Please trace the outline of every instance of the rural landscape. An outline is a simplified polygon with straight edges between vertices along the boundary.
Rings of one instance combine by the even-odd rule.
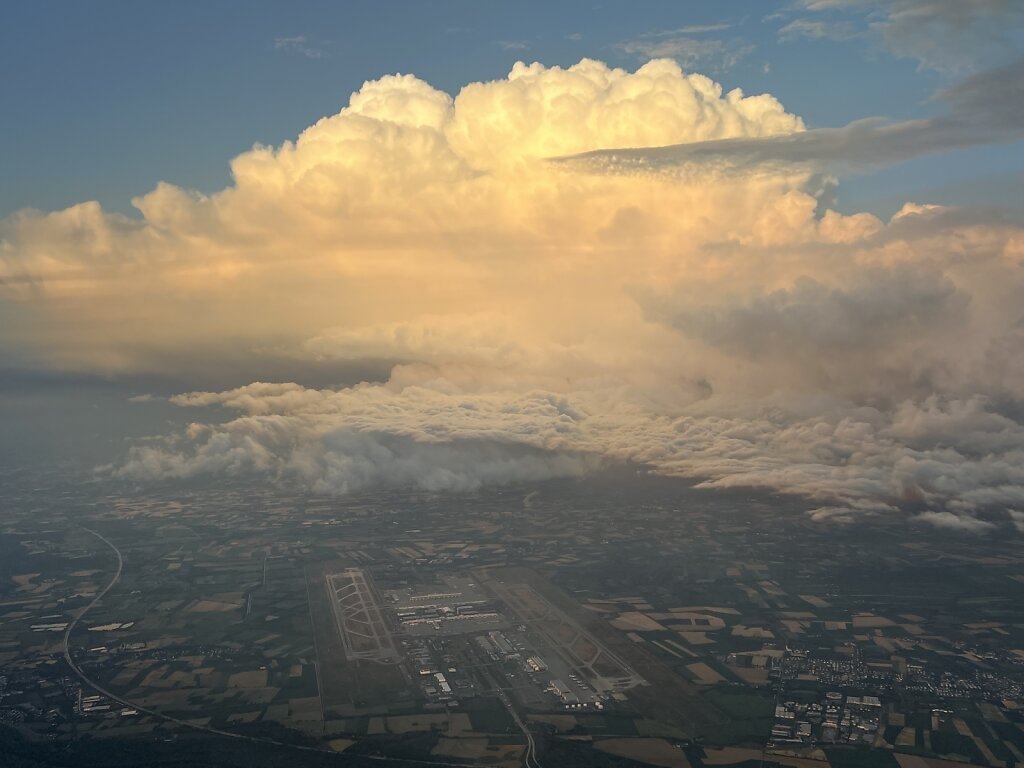
[[[0,710],[6,759],[31,762],[33,754],[72,754],[85,765],[100,746],[115,740],[129,762],[186,739],[212,751],[234,749],[248,761],[291,754],[364,763],[530,766],[888,766],[934,768],[962,763],[1007,767],[1024,762],[1024,557],[1015,543],[986,537],[963,539],[922,526],[912,538],[809,522],[796,499],[693,488],[687,483],[622,469],[605,477],[451,496],[422,493],[361,494],[340,500],[230,484],[179,493],[138,491],[99,484],[6,486],[0,562]],[[59,514],[42,515],[41,494],[65,498]]]
[[[1024,768],[1024,0],[214,0],[0,0],[0,768]]]

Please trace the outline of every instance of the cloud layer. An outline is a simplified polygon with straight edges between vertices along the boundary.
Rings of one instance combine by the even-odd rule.
[[[698,152],[681,163],[552,163],[547,159],[618,147],[776,146],[818,140],[771,95],[747,96],[660,59],[630,73],[587,59],[568,69],[518,63],[504,80],[466,85],[454,98],[407,74],[367,82],[342,109],[278,148],[256,147],[232,160],[233,186],[208,196],[163,183],[135,201],[138,219],[109,214],[91,202],[53,213],[24,211],[0,223],[0,311],[15,320],[0,331],[3,349],[43,366],[110,373],[163,373],[219,359],[291,359],[299,381],[306,367],[330,362],[385,360],[393,365],[387,381],[331,390],[268,382],[173,398],[181,408],[221,406],[230,417],[138,445],[112,472],[138,479],[185,478],[211,473],[260,472],[335,493],[380,486],[452,490],[594,472],[611,461],[633,461],[721,486],[754,485],[800,494],[814,501],[816,519],[835,521],[909,512],[926,523],[978,532],[1020,525],[1024,499],[1024,323],[1020,306],[1024,236],[1018,223],[991,214],[910,204],[889,221],[827,210],[829,185],[804,157],[774,156],[769,164]],[[949,95],[955,113],[978,94],[969,88]]]
[[[860,119],[840,128],[826,128],[762,137],[736,137],[698,142],[689,141],[662,147],[636,147],[627,144],[560,158],[559,162],[590,163],[599,166],[606,172],[620,168],[665,166],[714,161],[744,167],[754,164],[801,164],[845,170],[892,164],[923,155],[979,145],[1017,141],[1024,137],[1024,60],[1024,56],[1008,64],[971,76],[954,86],[940,91],[936,97],[948,106],[946,113],[932,118],[898,122],[877,118]]]

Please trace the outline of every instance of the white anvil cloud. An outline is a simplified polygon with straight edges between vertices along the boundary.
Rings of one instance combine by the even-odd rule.
[[[454,98],[407,74],[369,82],[342,109],[278,148],[257,147],[232,161],[233,186],[207,196],[162,183],[135,202],[140,219],[107,214],[95,202],[52,213],[22,212],[0,224],[0,298],[20,321],[0,331],[2,347],[54,368],[158,374],[192,360],[283,354],[295,360],[296,381],[311,360],[396,360],[388,382],[319,391],[294,384],[252,384],[228,392],[181,395],[180,406],[223,405],[239,415],[135,448],[115,472],[139,478],[189,477],[211,472],[262,472],[336,492],[380,485],[450,490],[592,472],[606,462],[628,460],[720,485],[757,485],[801,494],[818,502],[818,519],[850,519],[909,508],[934,524],[977,531],[1017,523],[1024,503],[1024,430],[1014,415],[1024,389],[1020,303],[1024,238],[1016,223],[974,213],[910,204],[890,221],[820,210],[815,173],[802,163],[721,164],[713,158],[647,169],[552,163],[546,159],[615,147],[643,148],[798,136],[805,126],[769,95],[748,97],[658,60],[631,73],[588,60],[568,69],[518,64],[505,80],[468,85]]]

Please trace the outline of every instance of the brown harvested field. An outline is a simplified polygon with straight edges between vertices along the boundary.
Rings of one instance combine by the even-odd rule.
[[[327,742],[328,746],[332,751],[341,752],[356,743],[354,740],[348,739],[338,738],[336,739],[332,739]]]
[[[731,633],[734,636],[750,638],[765,638],[769,639],[774,638],[774,633],[766,627],[758,627],[754,626],[750,627],[743,625],[737,625],[732,628]]]
[[[221,687],[226,685],[226,677],[223,673],[214,671],[208,672],[197,672],[198,682],[199,687],[210,688]]]
[[[690,645],[701,645],[714,644],[715,641],[707,636],[706,632],[693,632],[686,631],[677,633]]]
[[[280,689],[275,687],[264,687],[262,688],[239,688],[230,690],[229,693],[237,694],[237,701],[252,705],[267,705],[276,697]]]
[[[832,607],[830,603],[822,598],[814,595],[799,595],[800,599],[817,608],[825,608]]]
[[[389,732],[397,734],[435,730],[443,732],[449,736],[455,736],[472,731],[472,725],[467,713],[453,713],[451,714],[429,714],[402,716],[394,716],[385,718],[386,727]]]
[[[195,709],[190,702],[191,697],[206,692],[201,689],[176,690],[168,691],[144,691],[136,689],[129,697],[134,704],[159,711],[166,710],[178,710]]]
[[[289,715],[289,708],[287,704],[272,704],[265,709],[263,717],[263,720],[274,720],[280,722],[288,721]]]
[[[610,624],[614,627],[626,631],[661,631],[666,628],[661,624],[642,613],[638,612],[625,612],[617,616]]]
[[[290,711],[295,717],[306,713],[315,712],[319,716],[320,704],[319,697],[304,697],[302,698],[291,698],[288,703]]]
[[[157,727],[157,723],[139,723],[132,725],[125,725],[121,723],[117,723],[111,727],[102,727],[92,732],[91,736],[95,738],[121,738],[146,735],[152,733]]]
[[[159,685],[163,677],[167,670],[167,666],[161,666],[149,672],[139,685],[140,688],[151,688]]]
[[[330,720],[324,723],[324,734],[334,735],[344,733],[352,733],[360,731],[360,722],[357,718],[352,720]]]
[[[484,738],[452,738],[442,737],[431,751],[431,755],[476,760],[486,756],[488,752],[488,740]]]
[[[893,753],[901,768],[963,768],[965,763],[929,757],[923,757],[899,753]]]
[[[231,674],[228,679],[227,688],[261,688],[266,687],[268,676],[268,670],[252,670]]]
[[[752,685],[759,685],[766,684],[769,679],[769,674],[767,669],[748,668],[738,667],[730,667],[730,671],[739,678],[745,682]]]
[[[240,600],[238,603],[213,600],[201,600],[194,603],[189,609],[192,613],[223,612],[239,609],[241,604]]]
[[[973,740],[976,746],[988,765],[993,766],[1006,764],[1004,762],[999,760],[984,741],[979,737],[973,737]]]
[[[762,752],[756,749],[733,747],[727,747],[719,749],[705,749],[705,756],[701,761],[706,765],[732,765],[752,761],[760,763],[762,756]],[[787,768],[830,768],[830,763],[826,760],[818,760],[775,754],[765,754],[765,759],[776,763]]]
[[[555,727],[558,731],[569,731],[575,728],[578,722],[576,717],[572,715],[544,714],[531,714],[528,719],[532,721],[550,724]]]
[[[497,768],[519,768],[522,764],[522,758],[523,746],[516,744],[491,744],[484,738],[447,738],[441,737],[429,754],[439,757],[461,758],[465,760],[475,760],[474,765],[488,765]],[[459,742],[469,742],[464,744]]]
[[[141,660],[127,663],[110,682],[111,687],[119,688],[128,685],[139,673],[148,668],[157,662],[153,660]]]
[[[668,615],[668,619],[677,623],[674,628],[678,628],[682,625],[688,625],[697,628],[712,630],[720,629],[725,626],[725,621],[719,616],[710,614],[698,613],[673,612]]]
[[[174,687],[196,687],[196,678],[194,674],[190,672],[179,671],[175,671],[168,676],[164,682],[168,685]]]
[[[954,718],[952,722],[958,734],[969,737],[973,737],[971,730],[967,723],[962,718]]]
[[[877,646],[890,653],[894,653],[897,649],[896,644],[891,639],[881,636],[875,636],[871,639]]]
[[[699,684],[708,685],[716,684],[725,681],[724,677],[709,666],[703,662],[699,662],[687,665],[687,668]]]
[[[689,613],[693,612],[700,613],[706,612],[730,615],[740,615],[740,611],[734,608],[705,606],[688,606],[684,607],[678,607],[670,608],[669,611],[673,613]]]
[[[992,704],[987,702],[978,702],[977,706],[981,712],[985,720],[999,722],[1007,722],[1007,719],[999,708]]]
[[[854,628],[880,628],[893,626],[896,623],[885,617],[869,614],[859,614],[852,617],[852,624]]]
[[[256,711],[236,713],[229,715],[227,719],[229,723],[248,723],[255,722],[261,716],[262,712],[261,710],[254,710]]]
[[[902,728],[895,741],[895,746],[902,746],[911,747],[915,745],[917,732],[915,727],[909,726]]]
[[[665,739],[651,738],[617,738],[615,739],[602,739],[594,742],[594,747],[604,752],[629,759],[664,768],[690,768],[690,764],[682,750],[674,746]]]
[[[785,596],[786,594],[779,585],[774,582],[766,580],[758,581],[759,585],[765,593],[774,596]]]
[[[1015,758],[1018,764],[1024,764],[1024,753],[1011,741],[1007,740],[1003,740],[1003,744]]]

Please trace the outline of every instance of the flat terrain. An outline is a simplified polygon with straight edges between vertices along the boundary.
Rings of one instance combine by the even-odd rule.
[[[159,745],[186,740],[226,765],[245,756],[245,764],[316,764],[321,759],[380,765],[373,758],[516,766],[531,740],[543,768],[564,765],[752,764],[767,745],[773,762],[807,768],[871,765],[924,768],[967,763],[982,766],[1024,765],[1024,561],[1019,537],[966,536],[910,524],[895,514],[865,530],[835,528],[812,521],[799,501],[743,491],[710,491],[632,470],[580,481],[556,481],[456,495],[372,493],[329,498],[283,488],[215,484],[172,493],[50,477],[14,479],[0,495],[0,722],[13,749],[88,766],[91,746],[102,742],[168,765]],[[119,565],[113,545],[124,561],[120,579],[96,602]],[[84,679],[63,658],[67,627],[69,651]],[[55,505],[39,508],[43,492]],[[100,532],[110,547],[80,526]]]

